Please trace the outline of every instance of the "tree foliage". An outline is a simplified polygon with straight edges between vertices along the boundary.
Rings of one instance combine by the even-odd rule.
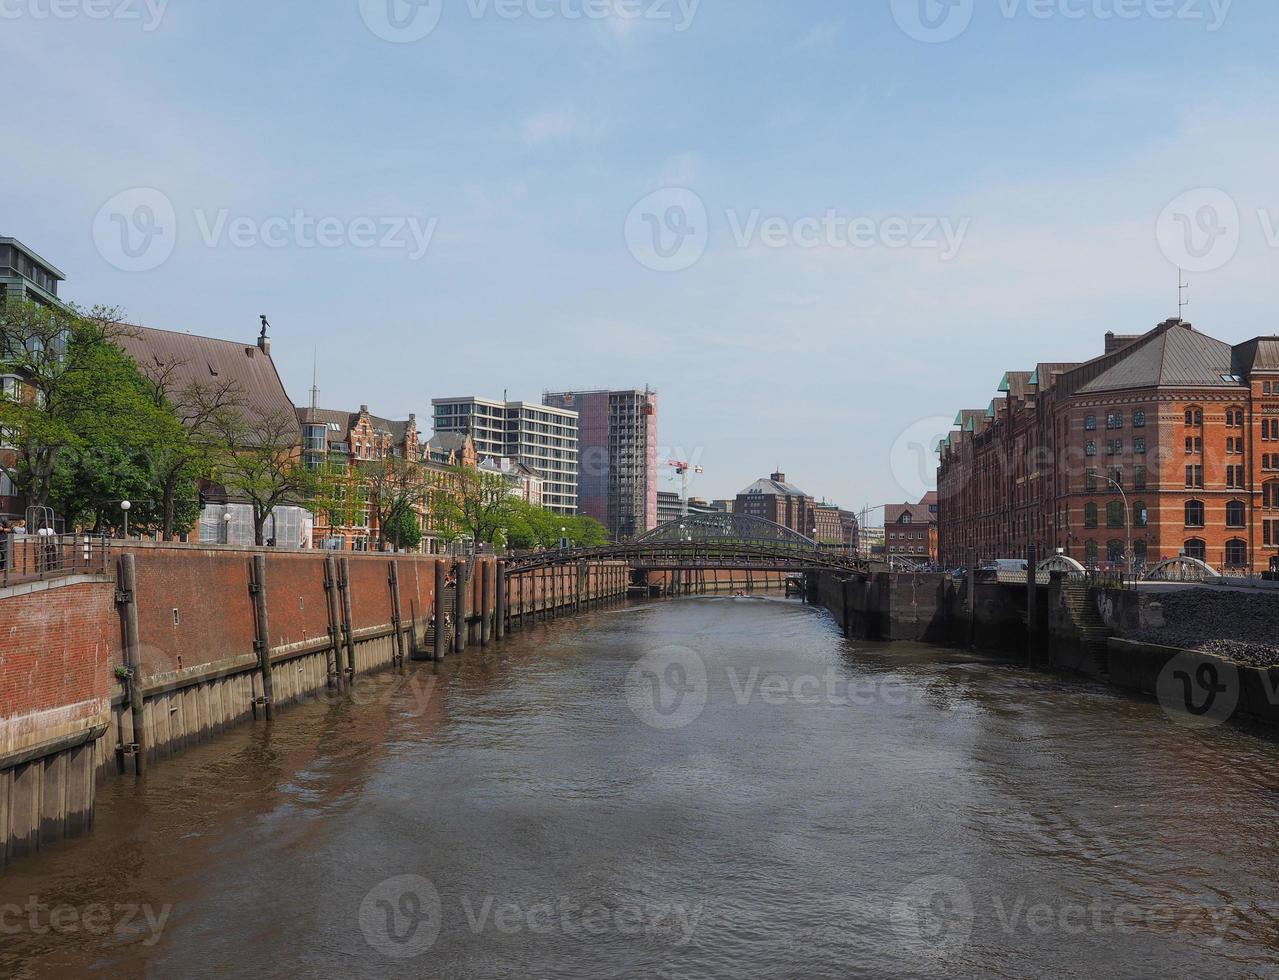
[[[290,411],[267,412],[250,410],[222,414],[217,421],[219,452],[214,471],[218,479],[232,495],[242,498],[252,505],[255,543],[265,545],[265,523],[276,506],[291,504],[306,504],[314,498],[318,481],[315,471],[309,470],[302,461],[298,447],[298,423],[296,415]]]

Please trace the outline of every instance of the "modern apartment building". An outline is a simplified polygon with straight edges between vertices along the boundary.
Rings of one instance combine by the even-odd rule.
[[[0,237],[0,305],[9,300],[34,302],[43,305],[60,307],[64,305],[58,296],[58,284],[66,279],[63,273],[18,240],[10,237]]]
[[[578,434],[581,453],[577,502],[579,511],[604,523],[614,540],[626,541],[655,528],[659,522],[657,478],[658,401],[656,392],[649,389],[544,393],[543,404],[579,415]]]
[[[1032,545],[1042,557],[1060,551],[1086,564],[1147,565],[1183,554],[1222,569],[1279,570],[1279,337],[1258,337],[1233,346],[1194,330],[1190,323],[1174,318],[1141,335],[1106,335],[1103,354],[1084,363],[1043,363],[1030,371],[1008,372],[989,408],[960,411],[956,429],[942,442],[938,475],[941,561],[948,565],[1024,555]]]
[[[480,460],[513,459],[530,468],[543,478],[542,500],[544,508],[570,516],[578,512],[578,468],[579,462],[578,413],[571,410],[521,401],[500,401],[471,396],[467,397],[433,399],[434,425],[436,433],[470,433]]]

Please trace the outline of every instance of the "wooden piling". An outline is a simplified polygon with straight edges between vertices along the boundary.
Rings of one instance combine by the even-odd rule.
[[[357,673],[355,651],[352,604],[350,580],[350,558],[343,557],[340,564],[341,574],[339,586],[341,594],[344,623],[343,624],[346,653],[346,663],[345,667],[348,684],[353,684]]]
[[[494,577],[495,569],[492,562],[487,561],[480,563],[481,592],[480,615],[480,647],[486,647],[490,644],[492,636],[492,618],[494,603]]]
[[[329,685],[340,691],[345,689],[346,673],[343,662],[342,616],[340,607],[338,566],[336,557],[329,553],[325,558],[325,578],[324,583],[329,625],[328,629],[331,641],[332,660],[328,667],[330,673]]]
[[[507,590],[508,584],[505,561],[498,561],[496,567],[496,578],[495,599],[496,603],[494,628],[497,641],[503,641],[506,634],[506,616],[508,604]]]
[[[404,637],[401,614],[401,602],[398,572],[398,561],[393,559],[389,564],[389,586],[391,591],[392,607],[392,622],[395,640],[395,666],[403,666],[405,660]]]
[[[141,673],[139,627],[137,607],[135,555],[126,553],[120,558],[119,576],[120,590],[118,598],[123,608],[123,626],[124,630],[123,659],[127,674],[127,686],[133,731],[132,751],[135,775],[144,775],[147,763],[148,743]]]
[[[270,652],[267,604],[266,559],[265,554],[258,554],[253,556],[251,590],[254,598],[256,636],[254,645],[258,655],[262,689],[261,702],[264,708],[265,717],[269,722],[273,717],[273,682]]]
[[[1033,546],[1028,549],[1027,574],[1027,647],[1028,665],[1033,666],[1035,659],[1037,604],[1037,550]]]

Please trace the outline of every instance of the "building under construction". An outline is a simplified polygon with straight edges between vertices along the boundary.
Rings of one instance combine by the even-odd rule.
[[[649,389],[544,393],[543,405],[578,412],[579,469],[578,474],[578,511],[604,523],[615,540],[626,541],[658,526],[657,471],[658,460],[657,427],[657,393]]]

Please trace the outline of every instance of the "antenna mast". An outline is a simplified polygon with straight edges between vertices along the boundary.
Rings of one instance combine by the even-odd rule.
[[[1183,271],[1179,266],[1178,271],[1178,320],[1184,320],[1182,314],[1185,308],[1189,305],[1189,301],[1186,295],[1191,285],[1184,281]]]
[[[317,403],[318,399],[317,374],[318,352],[318,348],[313,347],[313,383],[311,387],[311,403],[310,407],[314,410],[318,407]]]

